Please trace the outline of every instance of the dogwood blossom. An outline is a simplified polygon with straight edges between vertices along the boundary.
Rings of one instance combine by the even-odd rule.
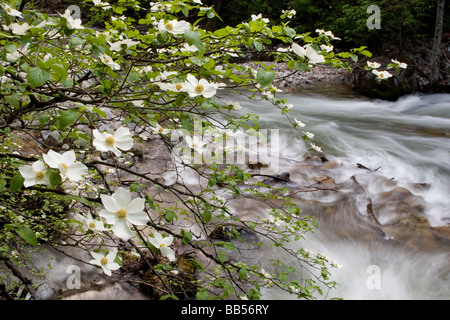
[[[27,43],[27,44],[20,49],[20,48],[17,50],[11,53],[7,53],[6,55],[6,59],[10,62],[14,62],[18,60],[23,56],[25,56],[31,51],[27,49],[29,48],[30,43]]]
[[[107,231],[108,229],[104,225],[104,223],[100,220],[95,219],[93,218],[91,213],[89,212],[85,215],[87,216],[79,215],[78,215],[82,222],[83,222],[83,226],[88,230],[91,230],[95,232]]]
[[[380,63],[367,61],[367,65],[368,67],[376,69],[380,67],[381,65]]]
[[[393,76],[392,75],[392,74],[386,71],[384,71],[372,70],[372,74],[373,73],[379,78],[377,79],[383,80],[387,79]]]
[[[325,58],[321,55],[309,44],[305,45],[304,47],[295,43],[291,45],[291,50],[299,56],[308,58],[309,62],[313,64],[323,63],[325,62]]]
[[[110,43],[110,49],[113,51],[120,51],[122,50],[125,45],[127,49],[131,47],[140,43],[139,41],[134,41],[131,39],[125,39],[112,43]]]
[[[312,139],[314,138],[314,134],[310,132],[307,132],[303,131],[304,134],[307,138]]]
[[[294,119],[297,125],[301,127],[305,127],[305,123],[302,122],[302,121],[295,119]]]
[[[82,179],[82,176],[87,172],[88,168],[83,164],[79,162],[76,162],[76,156],[73,150],[68,151],[62,154],[60,154],[50,149],[47,154],[42,155],[44,160],[47,165],[51,168],[59,169],[60,173],[68,177],[72,181],[76,182]]]
[[[193,75],[189,74],[187,76],[187,80],[185,83],[186,91],[192,99],[193,98],[201,95],[202,96],[206,98],[211,98],[215,95],[217,90],[219,86],[217,84],[213,83],[209,83],[207,80],[203,79],[197,80]]]
[[[169,259],[170,262],[175,261],[175,253],[173,249],[169,248],[170,245],[172,245],[174,238],[170,235],[166,237],[163,237],[161,233],[157,232],[155,232],[151,238],[149,235],[148,240],[149,242],[158,249],[160,250],[161,254]]]
[[[320,34],[319,35],[325,36],[330,38],[334,40],[342,40],[338,37],[335,37],[333,33],[330,31],[326,31],[322,29],[316,29],[316,32]]]
[[[320,48],[323,50],[327,52],[331,52],[334,48],[332,45],[328,45],[322,44],[321,43]]]
[[[31,27],[27,22],[25,22],[21,24],[17,23],[13,23],[6,27],[9,29],[15,34],[18,35],[26,35]]]
[[[270,22],[270,20],[266,18],[262,18],[262,14],[261,13],[257,15],[252,14],[251,16],[252,20],[253,21],[262,20],[263,22],[268,23]]]
[[[318,146],[313,143],[311,143],[311,148],[317,151],[318,152],[322,152],[322,151],[321,147]]]
[[[126,241],[133,237],[133,233],[130,228],[128,223],[135,225],[145,225],[149,219],[148,215],[143,211],[145,206],[145,200],[141,198],[136,198],[131,201],[131,192],[121,187],[119,187],[112,196],[102,195],[100,197],[105,208],[99,212],[99,216],[105,219],[107,223],[113,225],[112,229],[113,233],[123,240]]]
[[[93,4],[96,6],[100,6],[104,10],[112,8],[110,4],[107,2],[103,2],[100,0],[93,0]]]
[[[165,135],[166,134],[170,133],[170,130],[161,126],[162,125],[156,124],[156,126],[151,128],[152,129],[154,133],[161,134]]]
[[[120,127],[120,128],[116,130],[114,134],[112,134],[105,132],[99,132],[96,128],[93,132],[94,137],[93,144],[96,149],[102,152],[110,151],[119,156],[122,154],[120,150],[127,151],[131,149],[133,145],[133,139],[129,129],[124,127]]]
[[[89,262],[92,264],[101,267],[103,271],[106,275],[111,276],[112,272],[111,271],[117,270],[121,267],[120,266],[117,262],[113,261],[116,259],[117,255],[117,250],[118,249],[114,248],[109,251],[107,255],[105,255],[101,253],[92,251],[90,254],[94,259]]]
[[[391,62],[398,66],[400,68],[406,69],[408,65],[406,63],[400,62],[399,61],[395,59],[391,59]]]
[[[24,181],[24,186],[27,187],[39,184],[50,185],[49,176],[46,171],[46,167],[44,161],[38,160],[31,165],[26,165],[19,167],[19,171],[22,176],[25,180]]]
[[[199,136],[194,135],[192,139],[190,136],[186,136],[185,139],[186,143],[188,144],[189,148],[193,149],[198,152],[201,153],[205,150],[204,145],[207,144],[198,137]]]
[[[23,18],[23,14],[19,11],[10,7],[9,5],[5,4],[0,4],[7,13],[9,15],[13,17],[16,17]]]
[[[235,101],[226,100],[223,102],[227,103],[227,104],[232,106],[234,110],[240,110],[242,109],[242,105],[239,102]]]
[[[60,13],[60,16],[66,19],[67,24],[67,28],[72,29],[83,29],[85,28],[81,25],[82,23],[81,19],[77,18],[73,18],[71,15],[71,12],[68,8],[62,16]]]
[[[182,20],[178,21],[179,20],[171,20],[167,22],[165,22],[162,18],[158,23],[157,27],[160,32],[168,32],[175,35],[179,34],[183,34],[186,30],[190,28],[190,23],[187,22]]]
[[[120,65],[115,62],[114,62],[112,58],[106,54],[101,54],[99,57],[102,62],[106,65],[110,67],[114,70],[118,70],[120,69]]]

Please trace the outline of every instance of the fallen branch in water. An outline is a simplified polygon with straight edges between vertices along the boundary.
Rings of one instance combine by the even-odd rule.
[[[298,193],[307,192],[324,191],[328,191],[339,192],[339,190],[332,188],[328,188],[310,187],[304,187],[307,188],[314,188],[310,190],[299,190],[289,194],[286,196],[291,196],[296,194]]]

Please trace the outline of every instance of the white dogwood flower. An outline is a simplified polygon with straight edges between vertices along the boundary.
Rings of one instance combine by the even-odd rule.
[[[368,67],[376,69],[380,67],[381,65],[380,63],[367,61],[367,65]]]
[[[26,165],[19,167],[19,171],[22,176],[25,180],[24,181],[24,186],[27,187],[39,184],[50,185],[49,175],[46,172],[46,167],[44,161],[39,160],[30,165]]]
[[[82,222],[84,227],[87,229],[85,230],[91,230],[95,232],[107,231],[108,229],[104,225],[104,223],[100,220],[98,220],[93,218],[91,213],[89,211],[85,216],[78,214],[80,215],[78,215]]]
[[[110,47],[111,51],[118,51],[118,52],[122,50],[124,46],[128,49],[129,48],[140,43],[139,41],[134,41],[131,39],[125,39],[112,43],[110,43]]]
[[[84,29],[84,26],[83,28],[81,19],[77,18],[73,18],[71,15],[71,12],[68,8],[62,16],[60,13],[60,16],[66,19],[66,22],[67,28],[72,29]]]
[[[393,76],[392,75],[392,74],[386,71],[384,71],[372,70],[372,74],[373,73],[379,78],[377,79],[383,80],[387,79]]]
[[[241,110],[243,108],[241,104],[238,102],[236,101],[226,100],[223,102],[227,103],[227,104],[232,106],[234,110]]]
[[[205,150],[204,146],[206,143],[199,138],[199,137],[195,135],[192,139],[190,136],[186,136],[185,139],[189,147],[189,148],[193,149],[198,152],[201,153]]]
[[[120,69],[120,65],[115,62],[114,61],[111,57],[106,54],[101,54],[99,57],[102,62],[106,65],[110,67],[114,70],[118,70]]]
[[[150,128],[152,129],[154,133],[166,135],[166,134],[170,133],[170,129],[165,128],[158,124],[155,125],[157,126]]]
[[[167,22],[165,22],[162,18],[158,23],[158,30],[161,32],[168,32],[175,35],[178,34],[183,34],[186,30],[190,28],[190,23],[187,22],[182,20],[178,21],[179,20],[171,20]]]
[[[408,65],[406,63],[400,62],[399,61],[395,59],[391,59],[391,62],[398,66],[400,68],[406,69]]]
[[[304,123],[301,121],[295,118],[294,121],[295,119],[296,124],[300,127],[305,127],[305,123]]]
[[[20,48],[15,51],[11,53],[7,53],[6,56],[6,60],[7,58],[8,62],[14,62],[18,60],[23,56],[25,56],[31,51],[27,49],[29,48],[30,43],[25,44],[22,48]]]
[[[206,98],[211,98],[215,95],[218,88],[218,85],[214,83],[209,83],[207,80],[203,79],[197,80],[193,75],[189,74],[187,76],[187,80],[185,83],[186,90],[191,98],[193,98],[201,95],[202,96]]]
[[[72,181],[76,182],[81,180],[83,175],[87,172],[88,168],[83,164],[79,162],[76,162],[76,156],[73,150],[68,151],[62,154],[60,154],[50,149],[47,154],[42,155],[44,160],[47,165],[51,168],[59,169],[60,173],[68,177]]]
[[[31,27],[27,22],[25,22],[21,24],[17,23],[13,23],[6,27],[9,29],[15,34],[18,35],[26,35]]]
[[[117,253],[117,248],[116,250],[115,248],[110,250],[106,256],[102,253],[92,251],[90,254],[94,259],[89,262],[92,264],[101,267],[103,271],[106,275],[111,276],[112,272],[111,271],[117,270],[121,267],[120,266],[117,262],[113,261],[116,259]]]
[[[120,150],[126,151],[130,150],[133,146],[133,139],[129,129],[124,127],[120,127],[120,128],[116,130],[114,134],[112,134],[105,132],[99,132],[96,128],[93,132],[94,137],[93,144],[96,149],[102,152],[110,151],[119,156],[122,154]]]
[[[173,249],[169,248],[170,245],[172,245],[174,237],[170,235],[166,237],[163,237],[161,233],[157,232],[155,232],[151,238],[149,235],[148,240],[149,242],[158,249],[160,250],[161,254],[169,259],[170,262],[175,261],[175,253]]]
[[[0,4],[7,13],[9,15],[13,17],[16,17],[23,18],[23,14],[19,11],[10,7],[9,5],[5,4]]]
[[[321,55],[309,44],[305,45],[304,47],[295,43],[291,45],[291,50],[299,56],[308,58],[309,62],[313,64],[321,63],[325,63],[325,58]]]
[[[99,212],[99,216],[105,219],[107,223],[113,225],[112,230],[114,234],[123,240],[126,241],[133,237],[133,233],[129,227],[129,223],[136,225],[145,225],[149,219],[148,215],[143,211],[145,206],[145,200],[141,198],[136,198],[131,201],[131,192],[123,188],[119,187],[112,196],[101,195],[101,201],[105,208]]]
[[[317,151],[318,152],[322,152],[322,151],[321,147],[318,146],[313,143],[311,143],[311,148]]]

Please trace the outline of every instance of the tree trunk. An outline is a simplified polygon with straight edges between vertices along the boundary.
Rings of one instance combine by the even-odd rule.
[[[445,0],[438,0],[437,8],[436,23],[434,41],[431,58],[431,71],[430,82],[432,90],[436,90],[438,86],[439,82],[440,60],[441,52],[440,47],[441,49],[441,43],[443,28],[444,10],[445,4]]]

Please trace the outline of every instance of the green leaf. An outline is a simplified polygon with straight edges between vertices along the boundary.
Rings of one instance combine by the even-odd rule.
[[[195,45],[199,50],[203,50],[204,48],[204,46],[200,39],[202,34],[201,31],[197,30],[193,30],[187,29],[183,34],[186,41],[189,45]]]
[[[210,211],[209,210],[205,210],[203,214],[202,215],[204,222],[207,223],[211,220],[212,216]]]
[[[192,238],[192,234],[191,233],[187,231],[182,229],[180,233],[180,234],[182,237],[182,243],[186,245],[190,242]]]
[[[296,61],[294,63],[295,68],[300,72],[305,72],[307,69],[308,68],[308,64],[304,62]]]
[[[69,109],[61,114],[59,121],[59,126],[61,130],[63,130],[68,126],[75,122],[79,117],[80,115],[80,111],[77,109]]]
[[[240,279],[246,279],[248,272],[248,270],[244,268],[242,268],[240,269],[238,274],[239,274]]]
[[[209,58],[205,57],[192,57],[190,60],[195,64],[199,66],[203,66],[205,64],[209,62]]]
[[[67,78],[61,81],[61,83],[65,86],[63,87],[69,88],[73,86],[74,84],[74,80],[72,78],[68,77]]]
[[[15,96],[6,96],[4,97],[6,101],[6,102],[14,108],[16,109],[20,107],[20,103],[19,102]]]
[[[27,77],[28,83],[32,89],[40,86],[44,84],[50,77],[51,76],[51,72],[49,70],[43,69],[39,67],[34,67],[30,69],[29,69],[27,73]]]
[[[67,69],[68,67],[66,64],[66,66],[60,63],[55,63],[50,66],[50,67],[54,73],[54,74],[58,75],[60,79],[65,79],[69,76],[68,75]]]
[[[267,70],[264,68],[260,68],[257,73],[256,80],[261,87],[263,88],[267,87],[273,83],[275,75],[273,71],[271,70]]]
[[[52,171],[50,174],[49,179],[50,183],[52,186],[56,186],[60,184],[62,181],[61,176],[59,172],[60,171]]]
[[[20,190],[23,186],[23,183],[25,179],[19,174],[17,174],[11,179],[10,184],[10,190],[13,192]]]
[[[290,37],[291,38],[292,38],[296,35],[296,31],[294,29],[287,27],[283,27],[284,32],[285,30],[286,35]]]
[[[372,53],[366,50],[362,50],[364,51],[361,51],[361,55],[362,54],[367,57],[372,57]]]
[[[28,243],[33,246],[36,246],[37,244],[37,240],[36,235],[32,229],[27,226],[23,226],[23,227],[16,229],[17,233]]]
[[[80,45],[84,44],[85,40],[79,37],[73,37],[69,42],[69,48],[71,49]]]

